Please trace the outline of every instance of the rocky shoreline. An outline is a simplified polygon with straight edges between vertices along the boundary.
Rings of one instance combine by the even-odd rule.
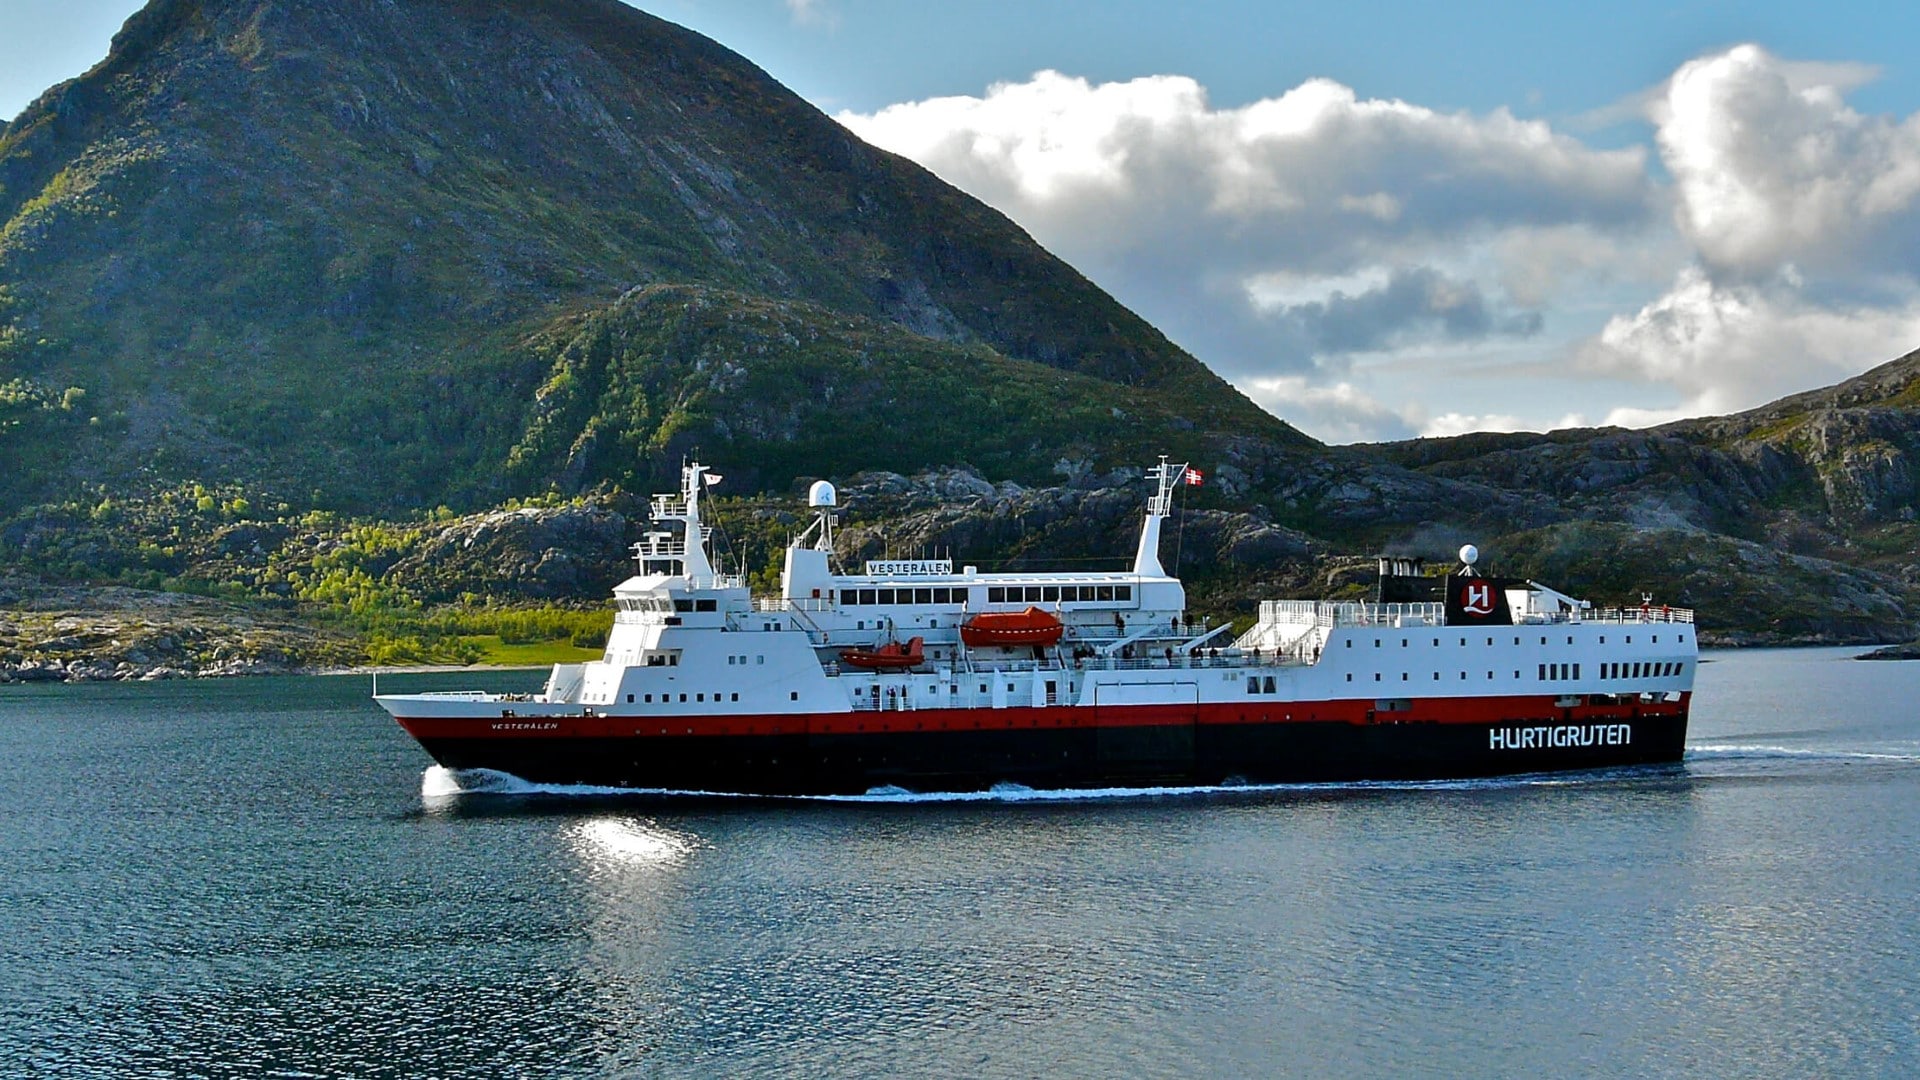
[[[1901,644],[1881,647],[1855,657],[1859,660],[1920,660],[1920,642]]]
[[[290,617],[256,607],[196,596],[113,587],[21,586],[17,581],[0,584],[0,683],[143,681],[168,679],[290,674],[354,665],[365,654],[352,635],[307,624]]]

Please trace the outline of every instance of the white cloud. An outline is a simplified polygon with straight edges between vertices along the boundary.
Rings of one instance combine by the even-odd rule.
[[[1318,384],[1301,375],[1252,379],[1244,388],[1253,400],[1316,438],[1330,442],[1381,441],[1410,438],[1419,431],[1418,417],[1383,404],[1349,382]]]
[[[1793,392],[1836,382],[1912,349],[1920,340],[1920,295],[1882,306],[1828,304],[1808,299],[1799,280],[1789,275],[1770,283],[1716,282],[1702,268],[1686,268],[1665,295],[1633,314],[1617,316],[1576,357],[1581,367],[1590,372],[1665,384],[1679,389],[1688,400],[1674,410],[1615,409],[1608,421],[1636,426],[1684,417],[1738,411]]]
[[[1841,95],[1877,74],[1863,65],[1791,62],[1751,44],[1689,61],[1670,78],[1651,108],[1658,146],[1674,184],[1676,226],[1691,255],[1665,293],[1633,313],[1617,315],[1575,357],[1583,370],[1663,384],[1680,391],[1685,401],[1674,408],[1615,407],[1607,420],[1635,426],[1745,409],[1782,395],[1839,381],[1920,344],[1920,118],[1865,117],[1847,106]]]
[[[1675,183],[1677,225],[1715,272],[1769,275],[1790,262],[1807,271],[1912,273],[1920,264],[1920,118],[1865,117],[1846,106],[1841,94],[1872,75],[1858,65],[1816,65],[1787,63],[1750,44],[1686,63],[1675,73],[1654,110],[1661,153]]]
[[[1440,113],[1403,102],[1360,99],[1347,87],[1320,78],[1242,108],[1215,108],[1197,81],[1174,75],[1103,84],[1043,71],[1024,83],[995,85],[982,97],[952,97],[892,106],[869,116],[842,112],[840,121],[871,142],[912,158],[1003,211],[1219,371],[1237,378],[1344,369],[1340,343],[1301,327],[1302,318],[1321,326],[1342,310],[1404,317],[1370,336],[1399,342],[1536,332],[1538,315],[1516,306],[1497,282],[1464,278],[1450,262],[1513,228],[1638,229],[1659,219],[1644,149],[1598,151],[1501,110],[1486,115]],[[1319,312],[1256,303],[1275,275],[1297,282],[1370,276],[1404,286],[1397,295],[1336,297],[1327,289]]]
[[[1418,433],[1423,437],[1446,437],[1478,431],[1517,432],[1525,431],[1540,432],[1587,425],[1586,419],[1579,413],[1564,413],[1557,421],[1549,423],[1526,420],[1512,414],[1466,414],[1455,411],[1426,419]]]

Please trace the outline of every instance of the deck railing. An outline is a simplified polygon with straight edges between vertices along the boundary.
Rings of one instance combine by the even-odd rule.
[[[1286,600],[1262,602],[1259,609],[1259,624],[1324,627],[1347,626],[1390,627],[1412,625],[1445,625],[1445,606],[1438,603],[1397,603],[1393,604]],[[1585,622],[1606,623],[1693,623],[1693,609],[1649,605],[1640,607],[1589,608],[1546,612],[1520,612],[1514,616],[1514,625],[1561,624]]]

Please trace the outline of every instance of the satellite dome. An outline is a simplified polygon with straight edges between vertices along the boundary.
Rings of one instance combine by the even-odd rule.
[[[1466,566],[1473,566],[1477,561],[1479,554],[1477,547],[1471,544],[1466,544],[1459,551],[1459,559]]]
[[[809,490],[808,503],[809,507],[837,507],[837,491],[829,481],[821,480],[812,484]]]

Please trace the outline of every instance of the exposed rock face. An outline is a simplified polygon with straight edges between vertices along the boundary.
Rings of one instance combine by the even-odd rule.
[[[464,519],[443,527],[393,566],[391,577],[424,598],[446,601],[468,593],[505,599],[549,600],[603,597],[632,571],[628,520],[616,511],[588,506],[497,511]]]

